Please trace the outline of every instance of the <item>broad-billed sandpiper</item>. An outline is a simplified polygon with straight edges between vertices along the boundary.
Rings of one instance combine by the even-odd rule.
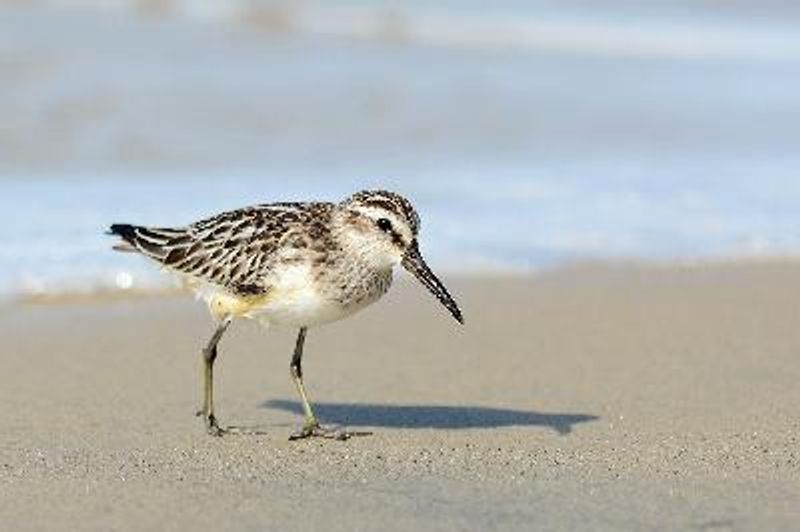
[[[123,239],[114,249],[138,252],[160,263],[166,270],[178,274],[207,304],[218,326],[203,352],[204,372],[204,402],[200,412],[211,435],[222,435],[225,431],[215,419],[213,401],[213,368],[219,341],[235,318],[252,318],[266,325],[285,325],[298,327],[299,331],[290,365],[291,376],[301,398],[305,416],[304,428],[292,435],[292,439],[318,436],[345,440],[351,433],[322,427],[313,412],[303,383],[302,360],[304,342],[309,327],[342,319],[378,300],[391,286],[394,266],[400,264],[417,278],[449,311],[458,322],[463,323],[462,312],[445,287],[425,263],[418,246],[419,217],[409,201],[396,193],[374,190],[358,192],[340,203],[317,202],[264,204],[222,213],[181,228],[160,228],[115,223],[109,232]]]

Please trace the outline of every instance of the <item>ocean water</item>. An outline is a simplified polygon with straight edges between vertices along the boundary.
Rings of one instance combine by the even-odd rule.
[[[800,8],[786,2],[603,2],[554,2],[412,2],[44,2],[0,8],[0,288],[2,295],[156,285],[166,282],[144,259],[113,253],[104,231],[110,223],[181,224],[225,209],[270,201],[316,199],[336,201],[361,188],[384,187],[404,193],[415,202],[423,218],[422,246],[435,268],[446,271],[530,271],[574,260],[626,258],[672,261],[798,254],[800,246]]]

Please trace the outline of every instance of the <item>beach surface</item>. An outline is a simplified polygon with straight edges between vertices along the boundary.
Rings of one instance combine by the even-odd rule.
[[[259,329],[254,323],[235,324],[223,341],[217,367],[217,411],[222,424],[239,426],[253,433],[210,438],[194,414],[200,400],[200,349],[214,328],[203,307],[185,296],[12,305],[0,311],[0,333],[3,339],[0,378],[0,522],[8,530],[222,530],[545,530],[796,530],[800,519],[800,266],[785,261],[761,264],[669,267],[592,264],[530,276],[444,279],[465,310],[466,326],[458,326],[422,288],[404,279],[383,301],[351,319],[310,331],[304,363],[307,385],[322,421],[373,434],[345,441],[287,441],[302,420],[288,370],[294,331]]]

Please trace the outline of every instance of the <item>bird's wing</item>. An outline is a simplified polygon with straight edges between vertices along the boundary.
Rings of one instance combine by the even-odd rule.
[[[264,293],[269,288],[263,284],[266,277],[287,238],[302,238],[300,229],[331,211],[328,204],[275,203],[231,211],[197,222],[183,228],[158,228],[116,224],[111,227],[111,233],[120,236],[126,245],[159,262],[169,269],[196,279],[221,286],[241,295],[256,295]]]

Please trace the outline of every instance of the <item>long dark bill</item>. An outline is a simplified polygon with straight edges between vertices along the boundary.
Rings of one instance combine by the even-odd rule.
[[[417,242],[413,242],[408,249],[402,261],[402,266],[416,277],[449,311],[458,322],[463,324],[463,317],[460,309],[445,287],[427,265],[424,260],[419,250]]]

